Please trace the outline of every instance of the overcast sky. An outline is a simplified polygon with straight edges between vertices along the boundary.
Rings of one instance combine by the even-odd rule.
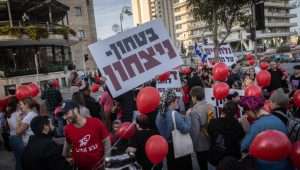
[[[116,24],[120,25],[120,13],[123,7],[126,6],[131,6],[131,0],[94,0],[95,12],[97,31],[98,39],[103,39],[111,36],[115,34],[116,33],[112,31],[112,27],[115,23]],[[133,27],[133,21],[132,16],[124,16],[123,27],[125,29],[127,29]]]

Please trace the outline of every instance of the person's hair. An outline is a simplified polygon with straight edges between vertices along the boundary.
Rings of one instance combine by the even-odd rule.
[[[6,117],[10,117],[11,114],[17,110],[18,102],[17,98],[15,96],[13,97],[9,99],[8,98],[8,103],[6,107],[5,113]]]
[[[196,86],[192,88],[190,92],[190,95],[196,97],[197,100],[199,101],[203,100],[205,96],[204,89],[200,86]]]
[[[136,120],[138,125],[143,129],[149,129],[150,127],[150,122],[149,118],[145,116],[139,115]]]
[[[233,157],[228,156],[228,157],[223,158],[219,163],[216,170],[242,170],[242,167],[237,159]]]
[[[238,111],[238,107],[237,104],[232,101],[228,101],[227,104],[226,102],[223,108],[223,113],[224,113],[226,118],[234,118],[234,116],[237,112]]]
[[[83,99],[83,94],[81,92],[77,92],[73,94],[72,97],[72,101],[73,101],[79,105],[85,106],[84,97]]]
[[[40,109],[40,107],[38,103],[34,100],[33,99],[32,97],[28,97],[26,98],[21,100],[21,102],[22,102],[27,105],[29,105],[27,106],[31,109],[36,109],[38,112]]]
[[[249,110],[255,112],[259,111],[264,105],[264,101],[265,101],[263,97],[250,96],[246,96],[241,98],[240,104],[245,110]]]
[[[35,135],[41,135],[44,128],[44,125],[48,125],[50,124],[49,117],[47,116],[35,116],[37,117],[33,118],[30,124],[30,126],[32,130]]]

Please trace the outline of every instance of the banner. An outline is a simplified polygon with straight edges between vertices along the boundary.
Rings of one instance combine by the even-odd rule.
[[[116,35],[102,41],[99,41],[89,46],[89,48],[100,71],[107,79],[106,83],[113,97],[116,97],[152,79],[157,75],[159,75],[183,64],[182,60],[177,50],[171,40],[168,33],[160,20],[155,20]]]
[[[176,93],[177,96],[180,97],[182,96],[182,86],[180,78],[179,71],[170,71],[170,77],[169,79],[165,81],[161,81],[157,80],[156,84],[156,88],[159,90],[160,94],[161,94],[169,89],[173,89]]]
[[[209,104],[215,107],[217,106],[221,108],[223,108],[223,105],[226,100],[227,99],[222,100],[218,100],[218,101],[214,98],[213,93],[213,89],[211,88],[205,88],[205,101]],[[234,92],[238,92],[239,94],[239,96],[244,96],[244,90],[232,89],[230,89],[230,94],[232,94]]]
[[[200,57],[202,62],[207,62],[209,66],[212,66],[212,63],[216,60],[215,56],[215,49],[213,45],[198,45],[197,50],[195,50],[197,55]],[[224,63],[228,66],[230,67],[232,64],[236,63],[236,59],[237,60],[229,44],[225,44],[227,45],[222,45],[219,49],[219,59],[218,57],[219,62],[223,62]]]

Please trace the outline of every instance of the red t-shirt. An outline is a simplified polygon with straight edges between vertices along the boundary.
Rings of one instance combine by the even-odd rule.
[[[104,150],[103,139],[105,139],[109,135],[107,130],[105,126],[99,119],[93,118],[87,118],[86,124],[81,128],[76,128],[74,125],[70,124],[65,127],[65,134],[67,142],[72,145],[72,156],[74,160],[75,165],[81,170],[89,170],[93,169],[96,164],[101,160],[104,154]]]

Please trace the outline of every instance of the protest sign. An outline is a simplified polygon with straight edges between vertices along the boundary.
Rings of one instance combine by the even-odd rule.
[[[171,89],[175,91],[177,96],[180,97],[182,96],[182,86],[180,78],[179,71],[170,71],[171,74],[170,75],[169,79],[165,81],[161,81],[157,80],[156,87],[159,90],[160,94],[161,94],[169,89]]]
[[[211,88],[205,88],[205,101],[209,104],[215,107],[217,106],[221,108],[223,108],[223,105],[225,101],[225,99],[223,100],[216,100],[213,95],[213,89]],[[232,89],[230,89],[230,94],[232,94],[234,92],[238,92],[239,94],[239,96],[244,96],[244,90]]]
[[[116,97],[152,79],[157,75],[161,74],[174,68],[182,65],[182,60],[171,40],[168,33],[160,20],[155,20],[140,26],[118,34],[102,41],[99,41],[89,46],[89,48],[94,58],[97,65],[103,76],[107,77],[106,83],[113,97]]]
[[[221,45],[218,51],[219,54],[217,60],[218,62],[222,62],[226,64],[226,65],[230,67],[232,64],[236,63],[236,59],[237,60],[229,44],[225,44],[227,45]],[[204,45],[197,47],[199,52],[197,53],[201,53],[201,57],[202,56],[206,56],[203,58],[202,59],[204,62],[204,58],[205,59],[209,66],[212,66],[212,64],[215,60],[216,62],[216,51],[213,45]]]

